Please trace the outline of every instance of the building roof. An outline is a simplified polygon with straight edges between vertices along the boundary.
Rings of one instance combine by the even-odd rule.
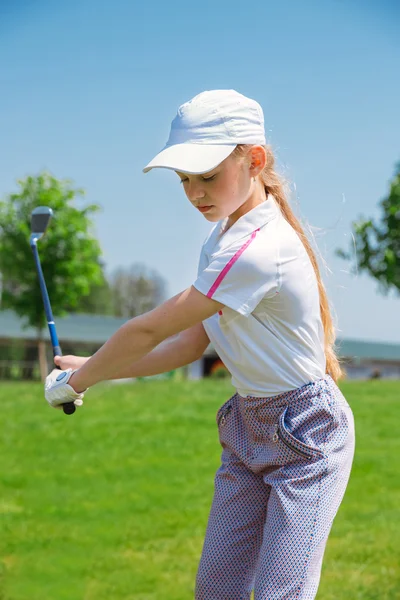
[[[336,339],[336,347],[337,353],[340,358],[365,359],[400,362],[400,344],[351,339]],[[205,356],[213,356],[215,353],[211,343],[205,351]]]
[[[62,318],[56,318],[57,333],[61,344],[66,341],[71,342],[83,342],[95,344],[102,344],[121,326],[125,323],[126,319],[109,316],[86,314],[71,314]],[[400,344],[351,339],[338,339],[337,344],[338,356],[350,358],[370,359],[394,361],[400,361]],[[0,339],[21,339],[32,340],[36,339],[36,332],[34,328],[23,329],[22,320],[12,311],[0,311]],[[205,352],[205,356],[215,354],[211,343]]]
[[[338,339],[336,343],[337,348],[337,352],[340,357],[367,359],[372,359],[392,361],[400,361],[400,344],[362,340],[346,339]]]
[[[60,343],[64,341],[72,342],[103,343],[122,325],[127,321],[125,319],[109,316],[86,314],[71,314],[67,316],[55,318],[56,327],[57,333]],[[0,311],[0,338],[13,339],[22,339],[31,340],[36,339],[37,335],[36,331],[33,327],[23,328],[23,320],[11,310]]]

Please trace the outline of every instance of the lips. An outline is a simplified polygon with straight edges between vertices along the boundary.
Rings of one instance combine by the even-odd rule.
[[[200,206],[196,207],[202,212],[204,212],[212,208],[213,205],[205,205],[204,206]]]

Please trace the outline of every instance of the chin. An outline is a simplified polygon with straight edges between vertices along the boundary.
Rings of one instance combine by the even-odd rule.
[[[220,221],[223,217],[222,217],[218,215],[212,215],[204,214],[203,216],[207,221],[215,223],[216,222]]]

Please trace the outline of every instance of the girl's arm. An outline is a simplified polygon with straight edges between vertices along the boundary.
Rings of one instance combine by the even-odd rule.
[[[69,383],[78,393],[101,381],[119,377],[136,363],[152,351],[160,344],[169,338],[191,328],[224,308],[222,304],[207,297],[192,286],[190,288],[172,298],[153,310],[128,321],[77,371],[70,378]]]
[[[209,339],[201,322],[175,336],[173,336],[164,341],[145,356],[123,369],[110,379],[118,379],[150,376],[167,372],[189,364],[200,358],[203,354],[209,344]],[[69,355],[57,357],[55,363],[63,370],[69,368],[77,369],[83,366],[91,357],[80,357]]]
[[[175,336],[167,339],[160,344],[145,356],[117,373],[112,379],[123,378],[144,377],[164,373],[189,364],[200,358],[203,354],[209,344],[209,339],[201,322]]]

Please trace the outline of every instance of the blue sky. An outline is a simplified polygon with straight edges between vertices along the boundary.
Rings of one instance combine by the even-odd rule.
[[[163,275],[173,296],[195,280],[200,247],[211,225],[187,201],[175,174],[161,169],[144,175],[141,168],[164,146],[177,106],[203,90],[232,88],[259,101],[264,110],[267,136],[275,151],[280,172],[291,182],[293,207],[309,225],[328,268],[322,271],[337,318],[339,333],[342,337],[400,342],[399,298],[379,296],[375,282],[364,275],[350,275],[348,264],[334,256],[335,247],[349,247],[351,221],[362,215],[378,216],[378,201],[385,195],[396,164],[400,159],[399,78],[400,41],[398,35],[400,4],[387,0],[311,0],[249,3],[233,0],[190,2],[179,1],[142,3],[128,1],[70,0],[66,3],[46,0],[3,0],[0,5],[0,197],[14,190],[17,179],[46,168],[59,178],[69,177],[86,190],[87,201],[99,203],[103,210],[96,218],[96,229],[108,269],[141,261]]]

